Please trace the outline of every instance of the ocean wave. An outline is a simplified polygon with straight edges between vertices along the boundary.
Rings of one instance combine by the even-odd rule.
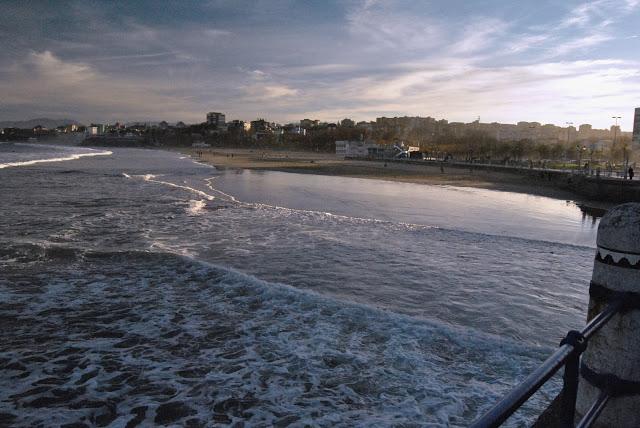
[[[7,242],[0,257],[21,258],[30,265],[11,263],[0,281],[0,306],[6,328],[0,332],[6,351],[0,353],[0,410],[17,425],[78,423],[123,425],[127,423],[208,425],[243,421],[254,426],[290,425],[339,426],[464,426],[493,404],[494,400],[535,367],[550,350],[451,325],[411,318],[359,304],[346,302],[276,283],[269,283],[237,271],[172,253],[139,251],[103,252],[34,243],[15,245]],[[557,383],[538,396],[509,422],[516,425],[527,423],[557,389]]]
[[[87,150],[92,150],[91,152],[83,153],[75,153],[64,156],[55,157],[39,159],[34,159],[10,162],[0,163],[0,169],[14,167],[29,166],[42,163],[57,162],[61,162],[65,161],[76,160],[84,157],[105,156],[109,156],[114,153],[110,151],[99,151],[92,149],[84,149]]]
[[[210,201],[214,201],[215,197],[195,188],[188,186],[184,184],[178,184],[167,181],[159,180],[157,179],[158,175],[150,174],[147,174],[139,176],[133,176],[137,178],[142,178],[144,181],[149,182],[160,184],[164,186],[185,190],[188,192],[196,194]],[[125,174],[126,179],[132,177]]]

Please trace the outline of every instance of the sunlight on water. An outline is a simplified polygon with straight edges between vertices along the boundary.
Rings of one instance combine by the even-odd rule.
[[[523,194],[482,189],[447,186],[434,186],[376,180],[263,171],[225,171],[213,182],[217,188],[233,195],[242,201],[257,202],[293,208],[312,209],[352,216],[374,218],[389,221],[410,223],[483,233],[543,240],[581,245],[595,246],[595,238],[598,222],[596,218],[587,219],[576,203],[544,197]]]

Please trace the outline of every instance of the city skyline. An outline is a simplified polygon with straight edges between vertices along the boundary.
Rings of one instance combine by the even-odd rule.
[[[631,130],[640,92],[637,24],[640,20],[639,0],[567,2],[546,1],[525,5],[490,0],[481,6],[458,2],[415,3],[396,1],[354,1],[319,4],[289,1],[227,3],[221,1],[168,3],[161,12],[145,1],[122,7],[105,2],[5,3],[0,32],[5,48],[0,54],[0,90],[4,96],[0,108],[0,120],[17,120],[35,117],[71,117],[84,122],[128,118],[133,121],[166,120],[201,122],[202,111],[226,111],[227,117],[248,120],[263,116],[284,124],[309,117],[332,122],[348,117],[358,121],[383,116],[430,116],[468,123],[481,116],[482,122],[515,123],[522,120],[561,125],[566,122],[589,123],[596,128],[610,128],[616,115],[623,130]]]

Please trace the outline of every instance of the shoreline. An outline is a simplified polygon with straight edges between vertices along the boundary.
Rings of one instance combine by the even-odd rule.
[[[471,170],[443,165],[444,171],[433,165],[420,165],[392,162],[388,163],[364,160],[347,160],[341,159],[330,153],[299,152],[289,151],[214,148],[201,149],[188,148],[177,150],[195,160],[212,165],[219,169],[245,169],[257,171],[272,171],[369,179],[429,185],[466,187],[527,194],[574,202],[577,204],[603,211],[615,205],[609,202],[590,200],[568,190],[533,182],[524,176],[506,172],[500,172],[477,169]]]

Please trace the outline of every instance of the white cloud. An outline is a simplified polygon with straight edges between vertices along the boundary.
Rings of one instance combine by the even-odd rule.
[[[497,38],[504,34],[508,27],[506,23],[501,20],[494,18],[480,17],[474,19],[464,26],[464,31],[461,38],[453,44],[451,51],[457,54],[467,54],[485,50],[491,47],[495,42]]]
[[[278,84],[251,84],[253,85],[248,85],[243,88],[245,92],[251,99],[258,100],[273,99],[278,98],[289,97],[297,95],[300,91],[286,85]]]
[[[548,41],[552,39],[552,35],[545,33],[543,34],[530,34],[518,37],[508,42],[506,46],[506,53],[513,54],[517,54],[531,49],[538,48]]]
[[[592,25],[592,22],[598,17],[602,17],[601,13],[603,9],[611,0],[596,0],[583,3],[573,9],[566,18],[564,18],[560,25],[561,28],[576,26],[581,27]]]
[[[86,118],[86,111],[99,112],[103,119],[126,116],[130,118],[147,118],[172,112],[172,114],[191,115],[193,106],[185,99],[161,92],[162,85],[146,80],[128,79],[117,79],[102,74],[88,64],[64,61],[48,51],[28,53],[27,57],[7,68],[5,72],[8,78],[0,81],[0,91],[3,95],[3,102],[7,104],[23,105],[31,105],[34,113],[42,109],[47,110],[58,108],[60,114],[74,115],[82,120],[96,118]]]
[[[596,33],[597,34],[593,34],[560,43],[550,49],[549,52],[552,56],[559,56],[567,54],[577,50],[584,50],[596,46],[613,39],[613,37],[608,35]]]
[[[438,67],[416,71],[416,63],[405,71],[396,70],[393,75],[382,78],[355,78],[340,83],[330,90],[319,89],[305,91],[308,99],[323,98],[322,106],[315,109],[303,106],[305,115],[333,121],[345,116],[357,119],[371,119],[377,115],[429,115],[454,120],[471,121],[479,114],[486,120],[506,121],[537,120],[541,122],[558,123],[568,117],[572,120],[590,122],[597,126],[605,126],[608,111],[620,112],[640,96],[640,72],[638,63],[618,60],[551,62],[537,64],[500,67],[486,67],[460,62],[454,67],[447,66],[445,61]],[[574,117],[576,108],[584,112],[583,117]]]
[[[440,24],[435,20],[422,16],[418,17],[406,12],[403,7],[394,7],[393,2],[382,2],[367,0],[361,5],[352,9],[346,17],[349,24],[348,28],[349,32],[363,43],[362,48],[366,50],[376,50],[392,48],[413,49],[423,49],[436,46],[443,40],[443,32]]]
[[[626,5],[626,9],[629,11],[631,11],[639,7],[640,7],[640,0],[625,0]]]

